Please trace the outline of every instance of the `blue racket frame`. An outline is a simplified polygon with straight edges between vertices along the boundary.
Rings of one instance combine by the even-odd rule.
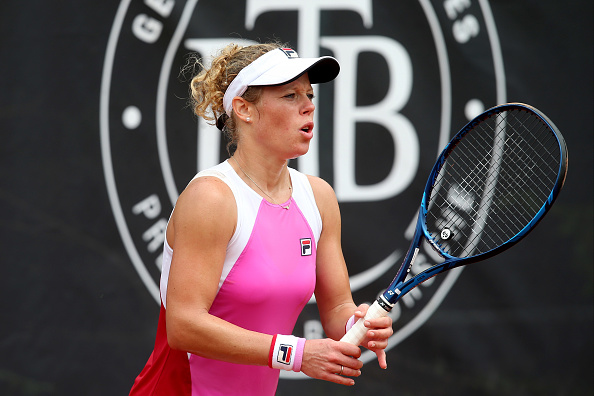
[[[432,169],[424,190],[415,231],[410,247],[396,276],[384,293],[378,299],[378,303],[388,312],[400,298],[418,285],[434,276],[453,268],[483,260],[493,256],[513,246],[528,234],[539,222],[549,210],[559,194],[563,186],[567,171],[568,156],[567,147],[563,137],[557,128],[548,117],[537,109],[529,105],[521,103],[507,103],[489,109],[473,119],[452,138],[441,153]],[[546,201],[531,221],[515,235],[506,242],[495,248],[477,255],[463,258],[455,257],[442,250],[432,237],[426,226],[427,204],[436,179],[448,156],[465,135],[479,123],[495,114],[515,109],[522,109],[537,115],[553,132],[558,144],[561,157],[556,181],[553,188]],[[410,278],[406,279],[420,248],[422,238],[426,239],[445,260],[441,263],[435,265]]]

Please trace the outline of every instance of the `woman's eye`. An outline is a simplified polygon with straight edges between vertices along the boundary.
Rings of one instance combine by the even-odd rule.
[[[286,94],[284,97],[288,99],[293,99],[297,98],[297,94],[295,93],[289,93],[291,94]],[[310,94],[306,94],[306,96],[310,101],[314,99],[315,95],[312,93]]]

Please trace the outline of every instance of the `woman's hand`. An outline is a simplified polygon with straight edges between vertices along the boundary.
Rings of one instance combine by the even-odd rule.
[[[364,324],[367,329],[368,329],[364,338],[360,345],[376,353],[380,367],[383,369],[387,369],[387,363],[385,349],[387,347],[389,337],[393,334],[392,323],[392,319],[388,316],[384,317],[366,320]],[[355,322],[364,317],[370,305],[362,304],[355,310]]]
[[[357,359],[361,356],[361,350],[357,346],[343,342],[335,341],[331,339],[314,339],[306,341],[304,351],[301,371],[310,377],[337,383],[344,385],[354,385],[354,380],[347,377],[357,377],[362,374],[360,370],[364,363]]]

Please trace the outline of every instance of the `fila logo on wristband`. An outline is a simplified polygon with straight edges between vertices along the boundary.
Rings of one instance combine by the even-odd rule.
[[[285,344],[281,344],[278,349],[277,362],[280,363],[288,365],[291,364],[291,359],[293,350],[293,346],[291,345]]]

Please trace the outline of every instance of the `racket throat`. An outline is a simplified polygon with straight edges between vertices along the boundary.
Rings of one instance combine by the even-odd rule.
[[[389,313],[391,311],[395,304],[389,302],[383,295],[381,295],[379,296],[377,300],[376,300],[379,306]]]
[[[420,249],[418,248],[420,247],[416,247],[414,250],[412,258],[407,268],[407,275],[411,270],[412,266],[414,263],[416,259]]]
[[[411,247],[405,256],[403,264],[397,274],[389,288],[390,289],[396,284],[404,281],[410,272],[420,250],[418,246],[413,249]],[[413,245],[418,244],[418,239],[416,239],[410,244]]]

